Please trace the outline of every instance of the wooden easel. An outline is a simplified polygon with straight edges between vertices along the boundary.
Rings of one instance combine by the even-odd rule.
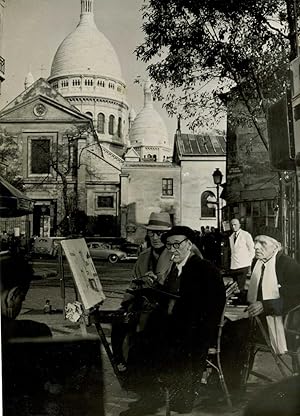
[[[106,318],[105,322],[110,322],[106,320],[112,316],[114,311],[100,311],[101,307],[101,304],[97,304],[91,311],[90,309],[87,314],[81,315],[79,323],[81,329],[82,335],[86,335],[88,331],[87,330],[87,326],[94,325],[110,362],[120,385],[123,389],[124,385],[124,378],[118,368],[115,362],[111,348],[107,339],[101,323],[103,323],[103,318],[106,314]],[[58,255],[58,274],[60,282],[60,289],[61,297],[63,301],[63,314],[65,320],[66,318],[66,312],[65,308],[66,306],[65,283],[65,272],[63,260],[63,250],[60,244],[59,246]],[[73,284],[75,295],[76,300],[80,300],[80,297],[73,277]]]

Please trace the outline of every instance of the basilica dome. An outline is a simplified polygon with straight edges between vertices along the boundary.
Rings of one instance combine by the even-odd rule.
[[[93,2],[90,0],[85,0],[82,4],[82,8],[79,23],[75,30],[66,37],[60,45],[57,50],[53,60],[49,80],[68,75],[76,75],[101,76],[117,80],[122,80],[121,67],[116,53],[111,43],[98,29],[94,21],[93,9]]]
[[[150,82],[146,81],[144,89],[144,106],[134,119],[129,135],[130,143],[133,146],[140,144],[144,146],[164,146],[168,147],[170,145],[169,142],[167,129],[163,120],[157,111],[153,107],[152,95],[150,87]]]

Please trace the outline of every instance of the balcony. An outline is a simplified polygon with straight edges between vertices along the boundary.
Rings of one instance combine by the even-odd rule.
[[[5,77],[5,60],[4,58],[0,56],[0,82],[4,81]]]

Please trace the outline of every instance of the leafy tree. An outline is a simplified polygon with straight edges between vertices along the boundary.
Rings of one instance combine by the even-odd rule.
[[[20,144],[18,144],[17,137],[12,136],[4,129],[0,131],[0,175],[6,179],[10,183],[18,189],[22,191],[23,190],[23,186],[22,165],[20,164],[21,152]]]
[[[65,131],[61,142],[53,143],[49,159],[49,169],[55,172],[60,179],[60,183],[64,210],[64,216],[59,226],[64,235],[73,234],[83,231],[82,227],[84,223],[83,216],[78,206],[78,172],[80,167],[84,165],[89,175],[93,175],[92,171],[85,163],[85,159],[83,156],[84,151],[91,146],[100,145],[98,141],[97,136],[92,129],[83,125],[74,127]],[[86,144],[79,149],[78,141],[84,137],[87,139]],[[70,179],[73,179],[73,185],[70,185]],[[92,140],[87,140],[91,135]]]
[[[224,116],[229,89],[231,102],[242,102],[242,110],[236,118],[237,124],[246,123],[254,125],[266,148],[267,146],[259,121],[259,117],[265,117],[268,104],[278,99],[283,93],[288,82],[288,61],[296,56],[297,47],[295,26],[296,16],[299,12],[299,4],[294,8],[294,0],[241,0],[237,1],[207,0],[150,0],[143,8],[143,30],[145,34],[145,42],[136,48],[138,58],[148,63],[148,69],[151,77],[156,83],[154,92],[157,98],[164,100],[164,104],[170,115],[180,114],[191,120],[190,127],[195,128],[206,126],[208,121],[218,121]]]

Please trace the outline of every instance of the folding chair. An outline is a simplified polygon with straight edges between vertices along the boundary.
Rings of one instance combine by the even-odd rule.
[[[224,376],[222,367],[220,353],[221,355],[221,343],[223,328],[226,321],[225,312],[226,312],[226,308],[228,301],[234,294],[239,292],[237,283],[230,280],[226,287],[226,300],[222,314],[220,320],[218,327],[216,346],[209,348],[207,357],[206,361],[207,365],[216,371],[218,375],[219,381],[229,407],[232,408],[232,403],[230,395]]]
[[[273,348],[270,341],[269,335],[262,323],[260,318],[257,315],[254,319],[253,324],[256,324],[265,342],[266,343],[262,343],[254,341],[250,342],[249,353],[249,359],[247,365],[245,369],[244,380],[245,385],[250,374],[262,379],[266,381],[273,382],[274,380],[268,376],[264,374],[255,371],[251,368],[254,362],[257,352],[266,352],[271,354],[277,367],[283,378],[284,378],[293,373],[292,369],[285,361],[282,356],[276,353]],[[285,372],[288,371],[288,374]]]
[[[298,375],[300,371],[300,360],[299,356],[300,352],[300,304],[290,311],[286,316],[284,320],[284,324],[285,332],[287,340],[288,348],[288,353],[291,357],[292,361],[292,371],[294,375]]]

